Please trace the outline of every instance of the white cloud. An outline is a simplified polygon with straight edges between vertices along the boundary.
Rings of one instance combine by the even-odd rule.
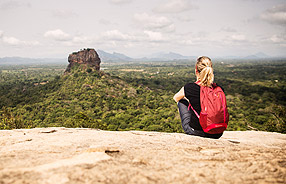
[[[55,39],[53,40],[60,41],[68,41],[72,39],[72,37],[68,34],[64,32],[60,29],[55,29],[57,30],[53,30],[47,31],[44,35],[45,37]]]
[[[188,16],[184,16],[186,15],[182,16],[178,16],[176,17],[179,21],[186,22],[190,22],[194,20],[194,19]]]
[[[188,11],[195,8],[195,6],[191,4],[190,0],[170,0],[169,2],[162,4],[153,9],[154,12],[161,13],[180,13],[186,11]]]
[[[23,7],[31,7],[31,4],[29,3],[19,1],[15,0],[2,0],[4,1],[0,2],[0,10],[6,10],[18,8]]]
[[[76,17],[79,15],[75,12],[70,10],[55,10],[52,12],[54,17],[66,19]]]
[[[245,35],[239,34],[234,34],[236,35],[232,35],[230,38],[231,40],[236,41],[246,41]]]
[[[150,41],[161,42],[159,41],[164,41],[167,39],[164,39],[162,33],[158,32],[148,31],[144,31],[144,33],[148,36],[148,40]]]
[[[179,44],[188,45],[192,45],[195,43],[191,40],[186,40],[182,39],[184,40],[179,40],[178,42]]]
[[[172,32],[175,30],[175,26],[174,26],[173,22],[166,17],[162,16],[158,16],[150,15],[146,13],[138,13],[134,15],[134,19],[138,25],[143,27],[152,31],[154,30],[156,31],[160,30],[161,31]]]
[[[270,38],[270,42],[271,41],[274,43],[282,44],[286,44],[286,37],[283,33],[283,35],[274,35]]]
[[[36,41],[22,41],[23,45],[30,46],[36,46],[40,45],[40,42]]]
[[[268,21],[270,23],[276,24],[284,26],[286,25],[286,4],[280,4],[282,5],[275,6],[270,9],[266,10],[260,17],[264,20]]]
[[[11,36],[10,37],[6,36],[5,36],[3,31],[0,31],[0,41],[1,41],[5,44],[13,46],[35,46],[39,45],[39,42],[37,41],[23,41]]]
[[[3,42],[10,45],[19,45],[21,41],[19,39],[12,37],[3,37]]]
[[[115,23],[113,23],[109,20],[104,18],[101,18],[101,20],[100,18],[98,22],[103,25],[111,25]]]
[[[123,4],[132,2],[132,0],[110,0],[111,3],[118,4]]]
[[[75,43],[88,43],[92,42],[93,39],[90,38],[85,36],[75,36],[74,38],[73,36],[72,42]]]
[[[104,38],[109,40],[124,41],[131,41],[133,40],[134,42],[135,38],[135,37],[131,35],[122,33],[120,31],[116,30],[110,30],[108,31],[107,31],[102,34]]]
[[[80,34],[82,33],[75,34],[77,35],[72,35],[65,32],[60,29],[55,29],[57,30],[51,30],[44,33],[44,37],[50,38],[52,40],[60,42],[64,45],[70,46],[91,44],[95,43],[98,39],[96,37],[87,35],[87,36]]]
[[[229,33],[233,32],[237,32],[237,30],[231,27],[223,27],[222,26],[221,31],[227,32],[231,32]]]

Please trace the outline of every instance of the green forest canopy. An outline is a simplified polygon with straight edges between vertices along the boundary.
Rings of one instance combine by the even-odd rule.
[[[194,63],[167,62],[169,63],[115,64],[106,64],[102,66],[105,70],[98,73],[89,68],[84,70],[78,65],[69,75],[62,75],[66,66],[60,65],[37,65],[27,66],[23,65],[7,66],[0,66],[0,106],[1,110],[0,119],[0,129],[24,128],[58,126],[98,128],[108,130],[141,130],[175,132],[182,132],[176,104],[171,97],[184,85],[195,80],[194,69]],[[224,87],[227,98],[230,120],[228,130],[254,130],[273,131],[286,133],[285,115],[286,97],[286,86],[285,82],[286,72],[286,61],[235,62],[225,61],[214,63],[215,77],[215,82]]]

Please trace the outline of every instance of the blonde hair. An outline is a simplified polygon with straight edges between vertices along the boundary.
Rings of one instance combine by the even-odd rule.
[[[211,87],[214,80],[214,76],[213,71],[212,62],[210,58],[206,56],[202,56],[197,59],[196,68],[196,72],[198,72],[198,80],[200,81],[200,85],[205,86]]]

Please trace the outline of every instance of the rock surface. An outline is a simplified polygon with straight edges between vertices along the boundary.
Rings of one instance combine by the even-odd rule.
[[[83,50],[69,54],[68,60],[69,64],[65,72],[66,73],[70,72],[72,67],[75,65],[79,64],[81,65],[85,65],[95,69],[96,70],[100,70],[100,65],[101,61],[97,53],[94,49],[83,49]]]
[[[227,132],[218,140],[197,137],[179,133],[146,132],[140,131],[125,131],[117,132],[92,129],[46,128],[0,130],[0,183],[70,183],[240,183],[286,183],[286,134],[249,131],[243,132]]]

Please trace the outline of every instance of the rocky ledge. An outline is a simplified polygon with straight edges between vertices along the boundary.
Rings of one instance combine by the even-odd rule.
[[[0,131],[0,183],[83,183],[286,183],[286,134],[249,131],[243,132],[226,132],[219,140],[197,137],[179,133],[169,133],[134,131],[125,131],[119,132],[90,129],[46,128],[6,130]]]

